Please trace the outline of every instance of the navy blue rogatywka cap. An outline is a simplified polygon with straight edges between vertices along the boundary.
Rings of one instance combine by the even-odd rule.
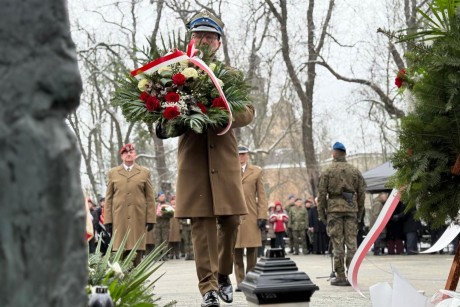
[[[207,10],[203,10],[192,18],[186,25],[186,28],[191,32],[211,32],[219,34],[221,36],[223,32],[224,24],[221,20]]]
[[[345,147],[342,143],[338,142],[334,143],[334,144],[332,148],[334,150],[339,150],[345,152],[346,152],[346,148]]]
[[[243,145],[239,145],[238,148],[238,150],[239,154],[248,153],[249,151],[248,147]]]

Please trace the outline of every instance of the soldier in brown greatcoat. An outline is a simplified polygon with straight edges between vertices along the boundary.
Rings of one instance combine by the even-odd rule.
[[[233,291],[229,276],[233,270],[233,256],[240,216],[247,213],[242,187],[237,145],[235,134],[233,129],[223,135],[217,135],[222,130],[209,128],[201,134],[197,134],[192,131],[187,131],[179,138],[178,153],[178,170],[176,204],[175,217],[180,218],[191,218],[192,238],[195,255],[195,260],[200,292],[203,297],[201,306],[220,306],[218,295],[224,301],[228,303],[233,302]],[[215,16],[205,11],[193,17],[187,26],[199,47],[207,44],[211,50],[217,51],[221,44],[220,38],[224,24]],[[233,114],[232,123],[232,129],[247,125],[254,119],[254,107],[247,106],[244,111]],[[240,72],[234,70],[235,76]]]
[[[262,169],[258,166],[248,163],[249,159],[249,149],[245,146],[239,146],[239,155],[242,172],[242,180],[245,199],[248,210],[248,215],[243,216],[241,223],[238,229],[238,234],[235,249],[235,253],[234,266],[237,283],[239,285],[245,277],[245,273],[254,269],[257,261],[258,247],[262,245],[261,233],[261,229],[264,230],[268,219],[268,210],[264,187],[264,183]],[[245,272],[243,257],[245,247],[246,249],[246,260],[247,266]],[[241,291],[237,286],[236,291]]]
[[[113,245],[113,250],[117,251],[125,234],[130,231],[125,247],[126,254],[131,251],[141,236],[146,234],[146,231],[151,231],[156,220],[155,212],[154,191],[151,181],[150,172],[147,168],[142,167],[135,163],[136,155],[134,145],[127,144],[121,148],[120,152],[123,163],[120,165],[111,169],[108,174],[107,185],[107,190],[105,199],[104,222],[106,228],[109,233],[116,233]],[[134,265],[139,264],[145,247],[145,235],[137,250],[139,251],[134,261]]]

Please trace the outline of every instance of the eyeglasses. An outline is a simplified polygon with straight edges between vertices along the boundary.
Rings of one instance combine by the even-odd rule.
[[[211,34],[207,33],[196,33],[196,32],[192,34],[192,38],[200,40],[204,40],[204,39],[209,42],[215,42],[213,41],[218,40],[218,35]]]

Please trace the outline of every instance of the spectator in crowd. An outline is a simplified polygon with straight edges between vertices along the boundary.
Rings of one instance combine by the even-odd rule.
[[[275,201],[275,207],[274,211],[269,218],[270,223],[272,223],[275,235],[275,247],[278,248],[282,248],[284,251],[284,238],[286,234],[287,224],[289,218],[285,211],[283,209],[282,203],[279,201]]]
[[[296,197],[294,194],[290,194],[288,197],[288,199],[286,205],[284,206],[284,210],[288,216],[291,208],[295,206],[294,205]],[[288,241],[289,247],[288,253],[294,253],[294,240],[292,232],[288,227],[286,230],[286,236],[288,237]]]
[[[170,232],[170,224],[171,220],[174,216],[174,210],[170,203],[166,202],[166,196],[164,192],[160,192],[158,198],[158,202],[156,205],[156,213],[157,223],[155,227],[153,236],[154,240],[154,246],[158,246],[164,242],[169,242]],[[165,261],[168,260],[168,257],[166,255],[161,259]]]
[[[95,252],[96,250],[98,234],[97,230],[98,224],[98,219],[96,207],[91,198],[87,198],[86,202],[90,213],[91,222],[92,224],[93,234],[92,238],[88,241],[89,247],[89,253],[91,254]]]
[[[383,207],[389,196],[389,192],[383,191],[378,194],[378,195],[373,201],[370,213],[370,228],[373,227]],[[378,256],[384,254],[385,243],[386,233],[386,228],[384,228],[374,243],[373,254]]]
[[[308,229],[306,229],[305,234],[306,243],[307,249],[307,254],[313,253],[313,246],[314,238],[313,231],[310,230],[310,215],[311,209],[313,205],[314,200],[312,196],[310,194],[305,201],[304,204],[308,214]]]
[[[403,232],[405,236],[405,249],[407,255],[414,255],[418,254],[418,232],[421,228],[421,223],[419,220],[415,220],[414,216],[416,212],[416,208],[413,207],[406,212],[403,208],[404,215],[403,216]],[[402,207],[405,208],[405,205]]]
[[[134,145],[130,144],[126,144],[120,149],[120,153],[123,163],[120,165],[111,169],[108,174],[107,184],[106,201],[104,213],[104,219],[105,227],[109,234],[116,233],[112,247],[114,251],[118,250],[125,234],[129,231],[129,235],[126,242],[124,255],[126,257],[143,235],[152,230],[156,221],[155,213],[154,190],[151,182],[150,171],[146,168],[142,167],[135,162],[137,155]],[[134,260],[134,266],[137,266],[141,261],[146,245],[144,236],[137,249],[137,254]]]
[[[107,250],[110,243],[111,238],[106,229],[104,225],[104,219],[105,201],[105,197],[100,197],[99,202],[99,207],[96,209],[98,221],[97,228],[98,237],[98,241],[100,241],[100,250],[102,254],[105,254]]]
[[[403,210],[403,206],[401,202],[400,202],[395,209],[390,219],[387,224],[386,229],[386,244],[389,255],[393,255],[397,254],[399,255],[404,253],[404,246],[403,239],[404,241],[403,220],[404,213]]]
[[[184,251],[185,256],[185,260],[194,260],[194,256],[192,240],[191,227],[191,223],[190,219],[179,219],[179,220],[181,227],[181,245]]]
[[[276,236],[274,230],[274,224],[270,222],[268,224],[267,230],[268,229],[267,233],[267,237],[270,241],[270,248],[275,248]],[[274,213],[275,207],[275,205],[272,201],[268,206],[268,215],[269,217]]]
[[[294,201],[294,205],[290,210],[288,216],[289,217],[288,222],[289,228],[292,232],[294,241],[293,243],[294,249],[294,255],[299,255],[301,246],[303,254],[307,254],[308,252],[306,242],[305,234],[308,227],[308,213],[306,208],[303,204],[302,199],[298,198]]]
[[[179,219],[175,218],[174,215],[173,216],[170,220],[169,243],[169,247],[170,251],[169,255],[169,259],[180,259],[180,241],[181,243],[180,226]],[[175,210],[175,197],[173,194],[170,198],[170,203],[171,207]]]
[[[318,215],[317,204],[315,200],[316,199],[312,199],[312,205],[309,212],[309,230],[313,235],[313,253],[318,254],[325,254],[329,247],[329,239],[326,232],[326,227],[323,222],[319,220]]]

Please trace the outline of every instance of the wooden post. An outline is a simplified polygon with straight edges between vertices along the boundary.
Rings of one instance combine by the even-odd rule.
[[[458,244],[457,248],[456,253],[453,260],[448,278],[446,284],[445,289],[447,290],[456,291],[458,283],[460,276],[460,244]]]

